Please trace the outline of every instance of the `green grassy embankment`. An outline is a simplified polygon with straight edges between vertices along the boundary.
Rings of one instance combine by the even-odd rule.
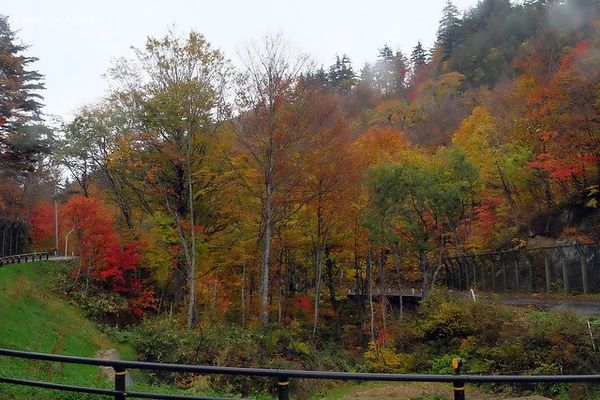
[[[92,321],[86,319],[81,309],[57,292],[53,283],[59,275],[66,273],[68,266],[58,262],[48,261],[10,265],[0,268],[0,348],[88,357],[95,357],[97,352],[116,348],[124,360],[136,360],[136,353],[131,345],[115,342],[102,333]],[[114,384],[101,374],[98,367],[63,363],[54,363],[6,357],[0,357],[0,376],[59,383],[71,385],[106,388],[112,388]],[[100,396],[40,389],[0,383],[0,400],[34,399],[63,400],[101,399],[105,397]],[[168,385],[152,385],[145,374],[136,370],[131,371],[134,384],[132,389],[138,391],[166,393],[199,394],[193,387],[186,390]],[[205,389],[199,389],[203,394],[218,395]]]
[[[53,289],[52,280],[64,266],[59,263],[44,261],[6,266],[0,269],[0,348],[92,357],[100,350],[117,348],[124,359],[134,359],[134,352],[130,347],[114,343],[99,331],[93,323],[85,318],[80,309],[64,300]],[[101,375],[97,367],[46,362],[4,357],[0,357],[0,376],[39,380],[83,386],[111,387],[106,377]],[[87,398],[81,394],[51,391],[12,385],[0,384],[0,399],[25,399],[29,398],[44,399],[76,399]]]

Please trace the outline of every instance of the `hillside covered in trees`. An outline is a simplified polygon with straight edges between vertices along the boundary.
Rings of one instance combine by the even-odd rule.
[[[31,67],[33,59],[18,43],[4,16],[0,21],[0,179],[0,227],[20,222],[30,250],[54,249],[54,198],[58,202],[59,254],[68,238],[68,252],[80,256],[65,288],[99,322],[123,327],[151,319],[149,330],[161,330],[166,319],[195,330],[222,323],[240,327],[271,326],[301,328],[319,344],[336,339],[349,353],[370,343],[386,342],[395,314],[383,300],[348,303],[347,292],[366,293],[410,287],[431,292],[443,257],[527,247],[533,238],[581,243],[599,242],[600,160],[600,3],[596,0],[529,0],[517,3],[506,0],[484,0],[464,13],[448,1],[432,49],[417,43],[409,55],[382,44],[378,58],[363,66],[354,65],[342,49],[332,66],[315,66],[308,56],[292,51],[281,36],[270,36],[242,53],[244,68],[235,69],[224,53],[197,32],[148,39],[145,47],[132,50],[130,58],[117,60],[107,73],[111,90],[97,103],[84,105],[73,120],[51,128],[39,120],[41,78]],[[147,359],[161,359],[160,354],[147,350]],[[300,341],[296,352],[309,352]]]

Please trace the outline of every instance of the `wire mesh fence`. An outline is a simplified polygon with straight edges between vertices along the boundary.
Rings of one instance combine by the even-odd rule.
[[[447,257],[442,260],[442,268],[438,282],[454,290],[462,290],[477,289],[482,291],[501,292],[530,292],[534,293],[549,292],[563,292],[569,294],[587,294],[600,293],[600,243],[591,244],[573,244],[550,247],[543,247],[482,254]]]

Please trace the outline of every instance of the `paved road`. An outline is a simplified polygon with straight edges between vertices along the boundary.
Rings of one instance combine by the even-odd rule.
[[[68,261],[73,260],[78,258],[79,257],[69,256],[50,256],[49,259],[49,261]]]
[[[559,312],[572,312],[577,315],[583,317],[596,317],[600,316],[600,301],[594,300],[576,300],[554,299],[543,299],[527,297],[499,297],[498,300],[503,303],[512,306],[529,308],[542,311]]]

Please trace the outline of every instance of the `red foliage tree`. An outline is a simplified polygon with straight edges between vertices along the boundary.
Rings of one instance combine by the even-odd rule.
[[[139,292],[140,286],[135,273],[143,259],[140,253],[141,246],[139,242],[130,242],[122,247],[117,243],[106,256],[106,264],[105,268],[98,272],[98,277],[104,281],[112,291],[122,294],[129,295]]]
[[[72,228],[75,232],[78,243],[78,254],[80,258],[80,266],[90,272],[104,269],[106,265],[106,259],[110,252],[118,247],[118,237],[113,227],[114,221],[109,213],[97,199],[81,196],[73,196],[64,206],[64,222],[66,229]]]
[[[55,247],[54,237],[55,233],[54,218],[54,208],[52,204],[45,203],[47,204],[38,204],[34,206],[30,220],[32,241],[32,248],[36,250],[48,250]]]
[[[143,288],[137,276],[137,272],[142,260],[142,245],[139,241],[122,244],[114,229],[115,223],[113,216],[103,206],[97,199],[81,196],[71,198],[64,207],[64,216],[66,228],[72,227],[76,233],[78,241],[78,252],[80,259],[80,264],[74,277],[77,281],[84,274],[88,283],[91,279],[103,285],[106,289],[119,294],[127,298],[132,312],[136,315],[141,316],[145,310],[151,308],[153,301],[153,292],[147,288]]]

